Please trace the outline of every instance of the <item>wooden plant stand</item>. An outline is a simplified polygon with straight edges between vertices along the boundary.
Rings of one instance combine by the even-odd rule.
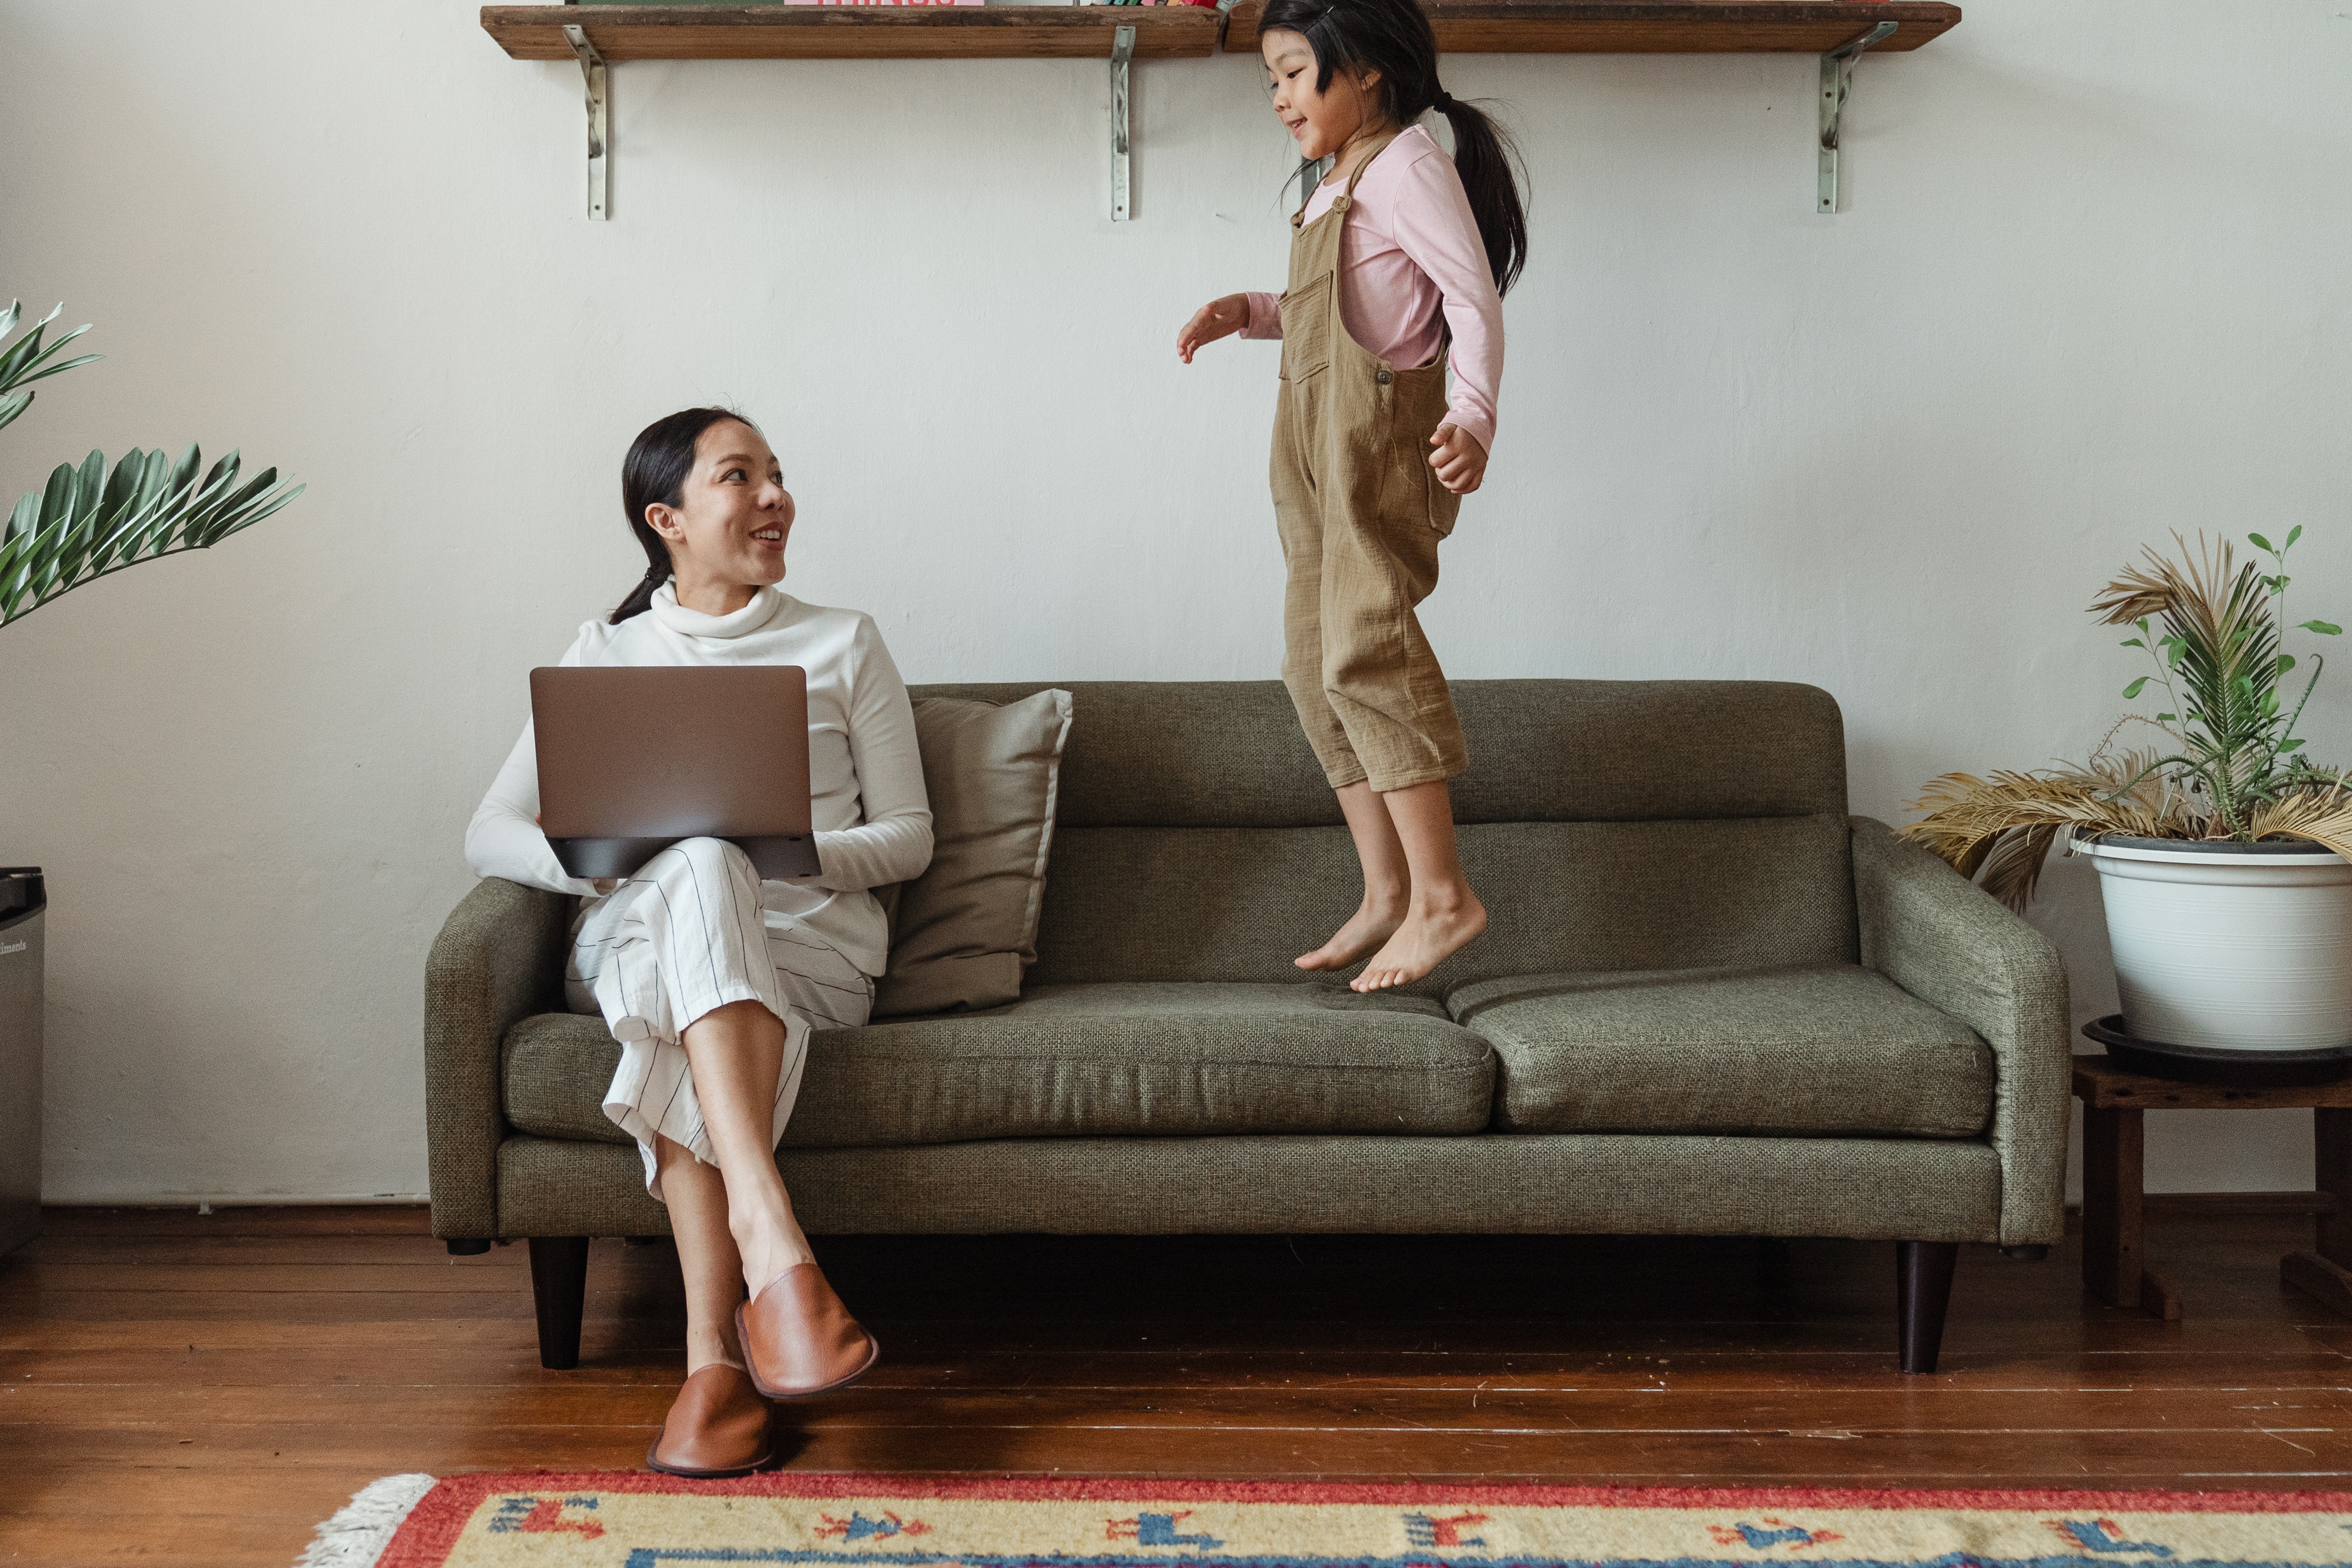
[[[2128,1072],[2099,1055],[2074,1058],[2073,1091],[2084,1106],[2083,1229],[2083,1266],[2085,1289],[2113,1305],[2139,1308],[2172,1321],[2182,1316],[2179,1294],[2166,1279],[2145,1265],[2143,1205],[2144,1112],[2149,1110],[2256,1110],[2309,1108],[2315,1118],[2315,1189],[2335,1200],[2335,1206],[2318,1216],[2315,1250],[2289,1253],[2281,1259],[2281,1279],[2338,1313],[2352,1317],[2352,1081],[2288,1088],[2238,1088],[2180,1082]]]

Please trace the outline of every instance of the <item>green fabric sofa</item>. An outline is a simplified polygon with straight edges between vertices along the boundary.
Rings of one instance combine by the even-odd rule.
[[[1490,910],[1489,932],[1410,992],[1363,997],[1291,965],[1352,910],[1361,889],[1349,837],[1277,682],[1077,683],[1036,962],[1019,1003],[983,1013],[890,1020],[817,1036],[779,1163],[805,1226],[819,1233],[1506,1232],[1737,1235],[1886,1238],[1898,1245],[1898,1351],[1906,1370],[1932,1370],[1958,1243],[1990,1243],[2032,1257],[2061,1237],[2070,1045],[2063,970],[2045,939],[1938,861],[1847,808],[1842,716],[1824,691],[1776,682],[1499,680],[1454,684],[1474,764],[1454,791],[1464,860]],[[573,900],[486,879],[450,915],[428,960],[425,1034],[434,1228],[457,1252],[530,1237],[545,1363],[575,1365],[588,1237],[666,1233],[632,1146],[598,1108],[619,1053],[599,1020],[562,1012],[560,970]],[[919,689],[1003,702],[1045,688],[1024,684]]]

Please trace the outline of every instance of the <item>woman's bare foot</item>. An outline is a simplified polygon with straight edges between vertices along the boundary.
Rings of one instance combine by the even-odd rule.
[[[1338,970],[1352,965],[1384,944],[1402,924],[1405,907],[1403,896],[1376,902],[1369,893],[1357,912],[1321,947],[1295,960],[1298,968],[1313,972]]]
[[[1443,904],[1417,900],[1405,919],[1349,986],[1356,992],[1366,993],[1408,984],[1426,976],[1442,961],[1479,936],[1486,927],[1486,913],[1482,903],[1465,885],[1456,899]]]
[[[731,1317],[725,1317],[708,1324],[689,1323],[687,1337],[687,1373],[689,1377],[706,1365],[723,1363],[740,1368],[743,1365],[740,1348],[735,1342]]]
[[[730,1215],[730,1227],[735,1230],[748,1299],[756,1299],[760,1291],[778,1276],[797,1266],[816,1261],[813,1250],[787,1205],[780,1215],[771,1214],[755,1219]]]

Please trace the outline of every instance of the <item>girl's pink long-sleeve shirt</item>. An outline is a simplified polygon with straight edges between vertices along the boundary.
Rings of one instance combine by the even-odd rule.
[[[1433,360],[1450,325],[1453,384],[1447,417],[1492,453],[1504,349],[1500,301],[1467,197],[1454,164],[1425,130],[1416,125],[1400,133],[1363,169],[1343,233],[1339,302],[1343,323],[1359,344],[1393,367],[1416,367]],[[1251,291],[1245,338],[1278,339],[1282,334],[1277,295]],[[1343,183],[1318,185],[1304,211],[1309,223],[1328,211]]]

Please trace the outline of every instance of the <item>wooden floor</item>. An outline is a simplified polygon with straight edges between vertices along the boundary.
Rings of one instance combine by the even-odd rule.
[[[2150,1253],[2184,1293],[2187,1321],[2170,1325],[2085,1300],[2072,1245],[2039,1265],[1965,1248],[1939,1373],[1906,1379],[1893,1370],[1892,1248],[1883,1244],[1486,1238],[838,1238],[820,1243],[829,1274],[884,1344],[884,1363],[865,1384],[793,1415],[789,1464],[811,1469],[1915,1487],[2345,1488],[2352,1475],[2352,1326],[2277,1284],[2277,1255],[2309,1242],[2307,1216],[2168,1211],[2152,1202]],[[387,1472],[636,1466],[676,1385],[683,1313],[669,1248],[596,1243],[583,1367],[562,1373],[537,1365],[524,1247],[451,1261],[415,1210],[51,1211],[48,1234],[0,1265],[0,1562],[286,1564],[352,1489]]]

